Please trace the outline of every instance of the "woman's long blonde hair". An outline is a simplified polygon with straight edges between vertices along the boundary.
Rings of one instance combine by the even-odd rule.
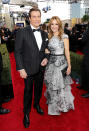
[[[53,16],[50,20],[48,26],[48,31],[49,33],[48,38],[51,39],[53,35],[53,31],[51,29],[51,25],[54,19],[55,20],[56,20],[58,24],[59,28],[59,31],[58,36],[61,41],[63,32],[62,26],[62,23],[59,17],[57,16]]]

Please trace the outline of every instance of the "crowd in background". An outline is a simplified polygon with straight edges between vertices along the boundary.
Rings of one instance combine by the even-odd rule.
[[[85,45],[86,44],[82,42],[80,38],[81,38],[83,33],[85,32],[87,28],[87,24],[82,24],[84,25],[80,24],[74,24],[76,25],[71,28],[69,27],[68,23],[65,23],[64,28],[64,33],[68,35],[69,36],[70,50],[71,51],[75,52],[77,51],[81,51],[82,53]],[[11,32],[10,29],[6,27],[6,24],[5,24],[1,27],[0,28],[0,34],[1,44],[6,43],[7,43],[7,45],[10,51],[10,43],[9,45],[10,41],[8,40],[15,40],[16,34],[16,33],[21,27],[16,24],[15,24],[13,29]],[[41,24],[40,27],[40,28],[46,32],[48,32],[48,25],[44,23],[45,24]],[[27,24],[26,24],[27,26],[29,25]],[[28,23],[27,21],[26,23]],[[13,46],[14,48],[14,45]],[[12,49],[11,50],[12,52]]]

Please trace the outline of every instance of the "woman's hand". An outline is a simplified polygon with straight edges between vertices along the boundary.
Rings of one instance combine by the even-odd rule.
[[[51,53],[50,52],[46,47],[45,52],[47,54]]]
[[[71,66],[68,66],[66,74],[69,75],[70,75],[71,71]]]

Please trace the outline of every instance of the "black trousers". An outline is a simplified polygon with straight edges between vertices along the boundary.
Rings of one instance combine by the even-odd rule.
[[[29,114],[31,110],[32,101],[33,91],[33,86],[34,88],[34,105],[39,105],[40,99],[42,95],[43,82],[44,74],[44,70],[40,70],[39,73],[35,74],[31,76],[28,76],[27,79],[24,79],[25,84],[24,93],[24,114]]]
[[[82,80],[81,84],[83,87],[83,89],[88,91],[89,93],[89,57],[88,60],[85,56],[83,60],[82,71]]]

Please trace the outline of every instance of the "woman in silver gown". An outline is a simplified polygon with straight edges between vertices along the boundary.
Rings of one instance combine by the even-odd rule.
[[[67,112],[71,109],[74,109],[74,97],[71,92],[71,88],[70,84],[72,84],[73,83],[71,77],[70,78],[71,68],[70,58],[69,47],[69,42],[68,37],[67,35],[63,33],[62,24],[61,20],[57,16],[53,16],[55,17],[52,17],[49,23],[49,40],[48,49],[45,50],[45,53],[49,53],[50,57],[48,63],[46,67],[44,78],[44,82],[45,82],[47,88],[46,89],[45,95],[47,99],[48,109],[48,114],[51,115],[59,115],[61,111],[62,112]],[[66,73],[65,77],[62,72],[67,66]]]

